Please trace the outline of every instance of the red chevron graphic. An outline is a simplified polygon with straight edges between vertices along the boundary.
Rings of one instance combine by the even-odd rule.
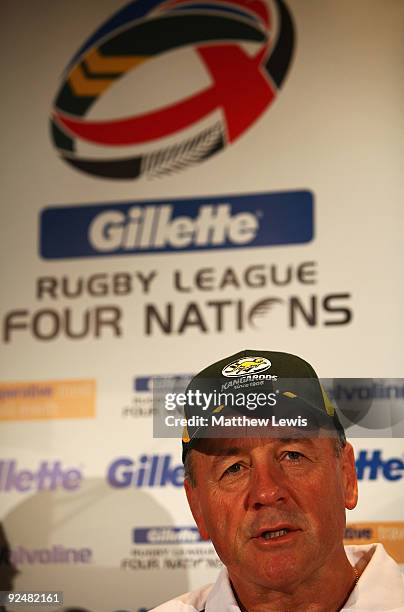
[[[202,46],[196,49],[212,77],[212,85],[187,99],[161,109],[140,115],[123,119],[104,121],[89,121],[71,118],[59,111],[54,112],[55,119],[73,135],[96,144],[118,146],[145,143],[174,133],[205,117],[218,108],[222,109],[226,123],[229,142],[233,142],[258,117],[274,98],[275,92],[264,72],[260,70],[261,62],[267,50],[267,45],[254,57],[250,57],[243,49],[234,45],[213,45],[208,47]]]

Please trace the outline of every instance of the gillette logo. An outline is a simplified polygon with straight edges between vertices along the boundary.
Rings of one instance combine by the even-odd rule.
[[[390,481],[397,481],[402,479],[404,468],[404,461],[398,457],[387,460],[383,460],[381,450],[375,450],[371,451],[361,450],[358,454],[356,461],[357,480],[375,480],[382,477]]]
[[[68,491],[74,491],[79,488],[82,480],[82,475],[80,470],[72,468],[63,469],[60,461],[48,462],[50,461],[42,461],[37,470],[19,469],[15,460],[0,460],[0,491],[5,492],[29,492],[49,490],[64,489]]]
[[[143,376],[134,378],[133,386],[134,392],[145,392],[152,393],[153,389],[153,382],[156,382],[158,386],[158,389],[161,389],[165,384],[169,386],[174,384],[177,385],[182,385],[186,387],[193,375],[191,374],[170,374],[166,375]]]
[[[201,542],[202,539],[197,528],[195,527],[153,527],[151,528],[135,528],[133,531],[133,542],[137,544],[157,544],[161,545],[166,544],[191,544]]]
[[[136,377],[134,380],[133,387],[135,392],[146,392],[151,393],[152,391],[152,385],[153,377],[151,376],[144,376],[142,377]]]
[[[201,206],[196,217],[185,216],[175,219],[173,215],[174,209],[171,205],[142,207],[134,206],[125,213],[112,210],[104,212],[96,216],[89,227],[89,241],[93,248],[100,252],[114,252],[119,250],[130,251],[142,250],[146,251],[155,250],[185,249],[191,245],[198,247],[205,247],[227,244],[241,245],[251,242],[256,236],[259,223],[253,214],[246,212],[233,215],[230,205],[223,204],[216,207],[212,206]],[[154,225],[155,231],[151,232]]]
[[[107,471],[107,481],[109,485],[115,488],[142,487],[161,487],[170,486],[181,487],[184,479],[184,469],[182,465],[172,465],[172,455],[141,455],[136,461],[128,457],[121,457],[112,462]]]
[[[227,196],[160,201],[129,202],[100,205],[47,208],[41,214],[41,242],[40,249],[42,257],[50,259],[137,254],[157,252],[175,252],[207,249],[253,247],[284,244],[298,244],[310,241],[313,237],[313,195],[307,191],[256,194],[243,196]]]

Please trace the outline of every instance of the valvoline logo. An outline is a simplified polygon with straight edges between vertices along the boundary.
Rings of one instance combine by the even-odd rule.
[[[313,194],[308,191],[295,191],[291,192],[269,193],[171,200],[139,201],[93,205],[47,208],[41,213],[40,248],[42,257],[49,259],[137,254],[159,252],[176,252],[208,249],[254,247],[273,245],[306,243],[313,238]]]
[[[294,28],[291,16],[283,0],[211,0],[201,3],[196,0],[134,0],[114,14],[87,39],[68,64],[51,113],[51,131],[54,144],[62,159],[77,169],[96,176],[115,179],[135,179],[143,175],[156,176],[173,172],[203,161],[235,141],[252,125],[275,99],[289,69],[294,49]],[[178,99],[178,92],[172,91],[172,101],[166,104],[157,101],[131,116],[96,119],[89,117],[94,106],[129,71],[136,71],[139,89],[143,92],[144,84],[139,75],[154,75],[152,61],[169,52],[168,61],[177,72],[184,70],[174,51],[180,50],[197,59],[204,70],[205,78],[200,88]],[[80,152],[79,147],[90,145],[95,149],[95,154]],[[154,83],[154,97],[161,95],[160,83]],[[133,102],[140,96],[134,87]],[[133,146],[140,148],[139,152],[132,151]],[[105,157],[105,148],[112,153]]]

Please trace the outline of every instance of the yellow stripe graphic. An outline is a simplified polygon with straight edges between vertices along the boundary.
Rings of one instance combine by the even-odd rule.
[[[70,74],[69,81],[71,87],[76,95],[80,95],[95,96],[101,93],[113,83],[113,79],[88,79],[83,72],[80,65],[77,65]]]
[[[108,57],[101,54],[98,49],[94,49],[89,52],[85,58],[85,62],[91,72],[98,73],[104,73],[117,74],[125,72],[137,65],[143,63],[150,58],[147,56],[110,56]]]

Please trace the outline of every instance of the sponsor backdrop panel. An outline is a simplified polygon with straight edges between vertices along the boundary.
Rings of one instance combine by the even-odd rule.
[[[210,543],[201,541],[185,502],[179,441],[152,438],[152,377],[172,377],[177,385],[208,363],[244,348],[283,350],[305,356],[325,378],[381,379],[403,376],[401,337],[402,180],[399,165],[402,154],[402,23],[404,7],[393,0],[356,2],[278,0],[189,2],[87,0],[76,7],[64,0],[3,3],[2,68],[4,114],[2,172],[4,203],[0,236],[3,249],[1,314],[0,450],[1,589],[64,591],[64,610],[80,607],[90,612],[143,611],[170,597],[214,579],[220,563]],[[382,541],[396,560],[404,565],[403,473],[402,439],[368,437],[354,439],[361,503],[348,517],[347,543]],[[372,381],[353,381],[345,394],[372,393]]]

